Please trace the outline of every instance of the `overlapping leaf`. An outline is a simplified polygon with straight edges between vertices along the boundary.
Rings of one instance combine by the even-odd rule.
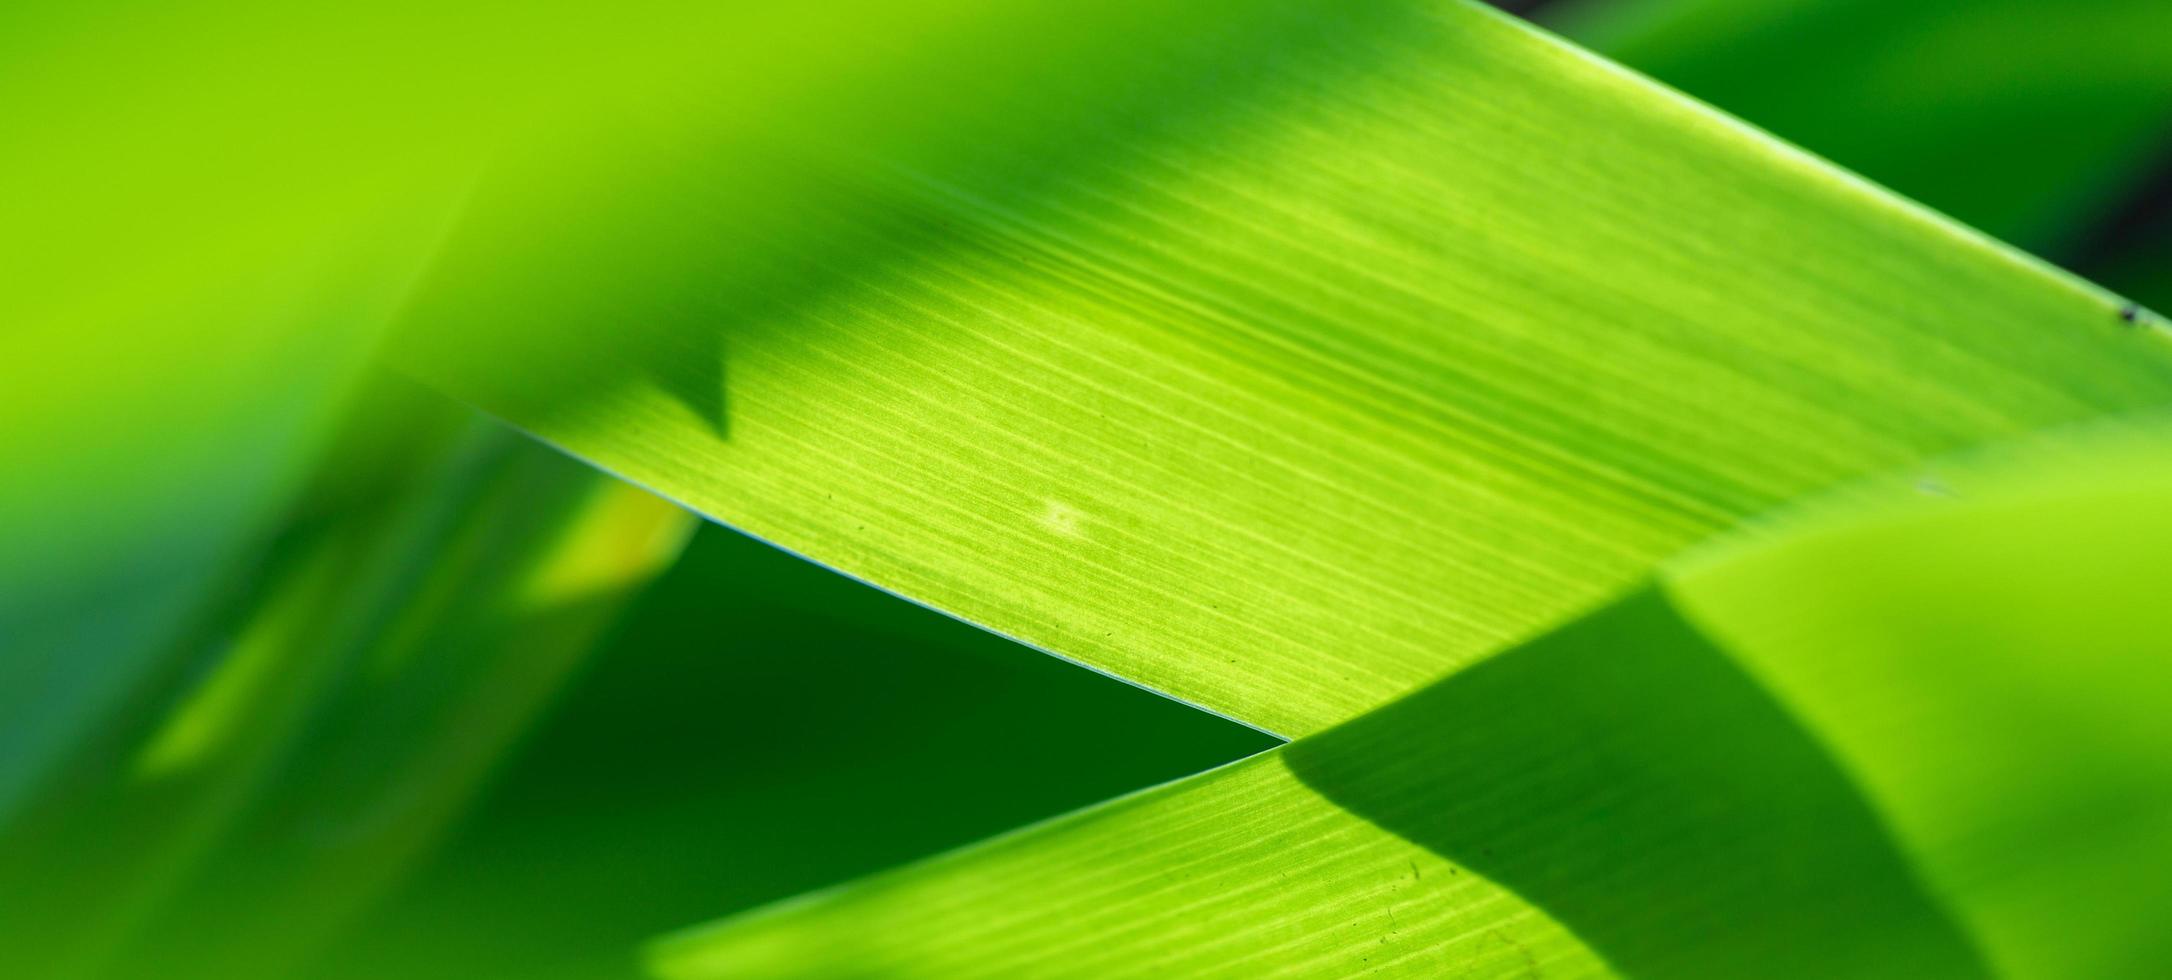
[[[1902,484],[1821,509],[1688,560],[1651,588],[1348,724],[1243,762],[933,861],[660,943],[653,961],[660,976],[1550,975],[1727,976],[2148,976],[2167,951],[2153,918],[2166,899],[2161,869],[2172,856],[2172,800],[2162,791],[2172,759],[2166,607],[2152,599],[2172,530],[2172,481],[2161,437],[2085,450],[2038,447],[2014,460],[1943,465],[1935,493]]]

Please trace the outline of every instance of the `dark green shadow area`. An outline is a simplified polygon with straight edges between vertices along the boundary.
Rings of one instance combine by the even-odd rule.
[[[679,565],[652,590],[433,863],[309,975],[318,978],[516,977],[524,979],[633,976],[639,944],[676,928],[842,881],[1268,748],[1272,738],[1030,650],[714,526],[702,528]]]
[[[1989,973],[1969,939],[1920,887],[1882,825],[1818,742],[1722,651],[1709,643],[1655,591],[1647,590],[1540,640],[1466,670],[1389,707],[1284,750],[1288,765],[1303,781],[1342,806],[1523,896],[1570,929],[1625,975],[1637,977],[1968,977]]]

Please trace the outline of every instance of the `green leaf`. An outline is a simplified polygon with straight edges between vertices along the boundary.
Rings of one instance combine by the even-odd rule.
[[[849,153],[696,114],[640,122],[575,170],[508,167],[475,210],[407,322],[398,363],[603,467],[784,547],[1007,635],[1276,733],[1301,736],[1349,718],[1448,671],[1537,636],[1627,589],[1678,549],[1802,494],[1939,453],[2053,425],[2162,405],[2172,396],[2172,356],[2162,332],[2123,325],[2117,300],[1491,11],[1460,3],[1386,1],[1355,6],[1287,2],[1214,30],[1207,19],[1067,49],[1062,72],[1037,73],[1036,42],[950,52],[949,73],[982,79],[938,125],[885,124]],[[874,97],[820,113],[821,125],[889,118]]]
[[[399,878],[463,808],[506,747],[555,693],[629,594],[675,557],[692,517],[395,378],[373,387],[311,488],[284,517],[268,553],[239,567],[185,634],[124,687],[127,709],[85,732],[0,835],[0,904],[14,910],[0,925],[0,973],[39,977],[137,976],[224,977],[280,975]]]
[[[1998,974],[2017,977],[2150,976],[2172,951],[2160,919],[2172,891],[2162,872],[2172,860],[2172,610],[2160,599],[2164,556],[2172,545],[2172,441],[2083,432],[2033,448],[2028,469],[2016,474],[1963,461],[1921,485],[1909,503],[1866,517],[1823,515],[1776,543],[1746,541],[1688,561],[1667,588],[1679,606],[1818,736],[1879,811],[1928,887],[1976,939]]]
[[[2172,673],[2162,652],[2172,624],[2155,572],[2172,542],[2172,475],[2162,436],[2037,446],[2008,458],[1943,464],[1930,492],[1902,483],[1822,505],[1693,557],[1649,589],[1347,724],[1225,768],[960,852],[663,941],[651,951],[655,973],[670,978],[781,976],[1437,975],[1846,976],[2151,976],[2171,949],[2155,920],[2169,897],[2161,870],[2172,857]]]

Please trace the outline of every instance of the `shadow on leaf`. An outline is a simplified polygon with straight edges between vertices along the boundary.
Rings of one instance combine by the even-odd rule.
[[[1385,709],[1285,749],[1288,765],[1307,784],[1344,807],[1501,885],[1538,905],[1628,976],[1958,977],[1986,975],[1988,967],[1957,924],[1925,893],[1879,820],[1817,740],[1725,653],[1700,636],[1658,593],[1648,590],[1549,636],[1446,679]]]

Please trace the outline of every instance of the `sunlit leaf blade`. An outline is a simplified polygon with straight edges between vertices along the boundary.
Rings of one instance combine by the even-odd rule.
[[[601,476],[403,381],[389,380],[363,403],[346,436],[284,519],[269,554],[239,570],[189,632],[127,688],[128,708],[70,745],[65,763],[0,830],[0,972],[33,977],[278,975],[397,880],[460,810],[503,751],[554,693],[625,598],[674,557],[692,521],[683,511]]]
[[[2172,672],[2164,655],[2172,612],[2154,598],[2172,531],[2172,478],[2162,437],[1941,464],[1935,493],[1901,483],[1856,494],[1689,560],[1649,589],[1344,725],[1234,765],[938,859],[664,940],[651,953],[659,977],[1256,975],[1693,976],[2151,976],[2169,950],[2155,920],[2168,897],[2161,870],[2172,857]]]
[[[1134,94],[1098,116],[1006,49],[987,85],[1005,98],[921,132],[888,129],[859,155],[779,149],[784,164],[748,154],[716,118],[662,122],[604,169],[619,194],[564,207],[570,185],[511,173],[474,213],[416,309],[397,357],[409,369],[612,471],[788,548],[1022,640],[1275,732],[1299,736],[1352,716],[1445,671],[1537,635],[1629,586],[1679,548],[1803,493],[1988,439],[2167,402],[2172,358],[2162,332],[2123,324],[2117,301],[1490,11],[1459,3],[1387,1],[1360,5],[1289,3],[1244,31],[1142,34],[1084,68],[1160,64],[1166,99]],[[1072,120],[1059,153],[1046,143],[1041,102]]]

